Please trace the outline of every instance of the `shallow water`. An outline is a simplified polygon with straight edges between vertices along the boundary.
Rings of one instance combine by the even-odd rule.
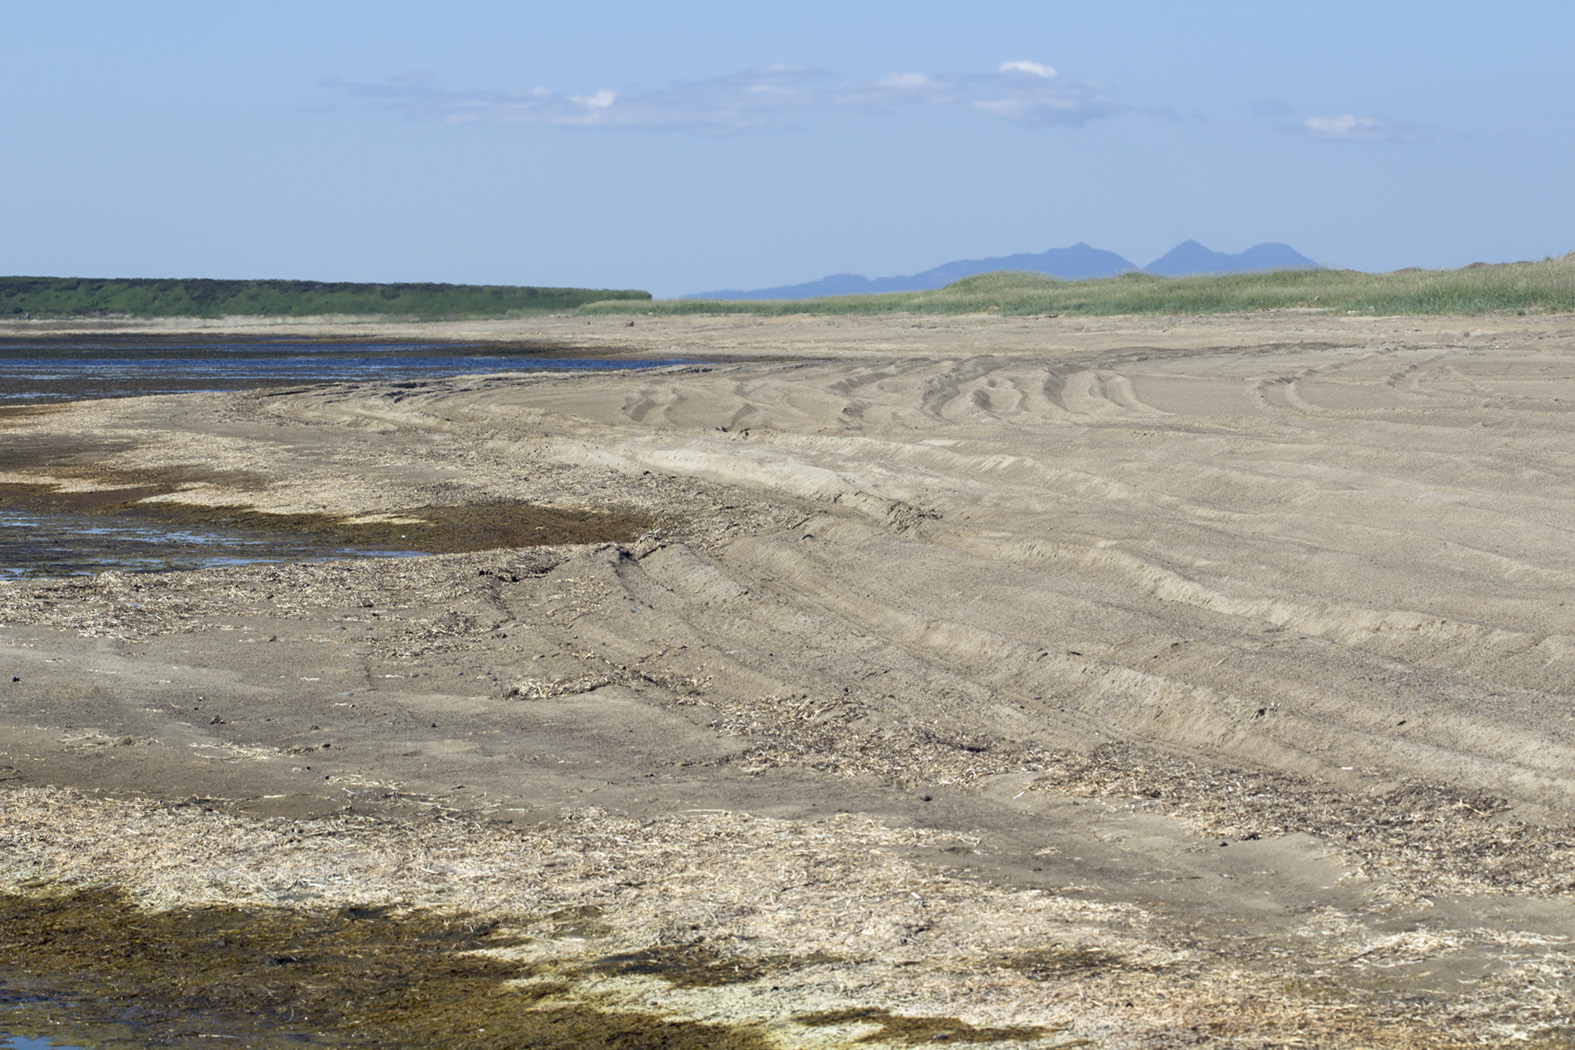
[[[422,379],[453,375],[533,370],[596,370],[655,367],[687,362],[677,359],[654,361],[565,357],[550,346],[376,341],[358,342],[268,338],[194,338],[105,335],[88,337],[36,338],[0,338],[0,405],[31,404],[149,394],[247,389],[283,385]]]
[[[322,536],[215,528],[196,528],[118,517],[0,510],[0,579],[80,575],[113,569],[123,571],[180,571],[257,562],[317,560],[341,557],[400,557],[422,552],[351,546]]]
[[[552,346],[415,342],[113,335],[0,339],[0,407],[156,394],[358,382],[416,381],[455,375],[535,370],[601,370],[682,364],[684,360],[637,361],[556,356]],[[276,530],[257,532],[110,516],[0,509],[0,579],[76,575],[106,570],[139,571],[187,570],[250,562],[309,560],[341,557],[404,556],[423,552],[350,545],[325,536]]]
[[[0,1050],[86,1050],[74,1044],[43,1039],[29,1038],[17,1036],[7,1037],[0,1032]]]

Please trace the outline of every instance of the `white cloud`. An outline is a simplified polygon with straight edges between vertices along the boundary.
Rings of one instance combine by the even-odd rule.
[[[615,101],[617,96],[615,92],[608,90],[602,90],[590,96],[570,96],[574,101],[593,109],[604,109],[610,107]]]
[[[1002,62],[998,70],[1003,73],[1012,72],[1021,72],[1031,74],[1043,78],[1053,78],[1058,75],[1056,70],[1052,67],[1024,60]]]
[[[1313,138],[1330,141],[1391,143],[1415,141],[1421,128],[1411,124],[1400,124],[1377,118],[1347,113],[1331,117],[1317,116],[1308,117],[1295,129]]]
[[[907,72],[888,75],[875,82],[876,87],[890,88],[897,90],[917,90],[932,86],[934,82],[925,74],[913,72]]]
[[[331,85],[379,107],[397,111],[412,119],[456,123],[690,130],[705,132],[735,132],[781,127],[820,112],[959,108],[1030,127],[1073,126],[1120,111],[1099,83],[1062,76],[1048,65],[1018,59],[1002,63],[997,72],[987,74],[898,72],[872,81],[836,81],[826,73],[801,65],[776,64],[705,80],[676,82],[654,90],[620,92],[605,88],[582,94],[538,88],[527,91],[446,91],[428,76],[400,76],[380,84],[335,82]]]

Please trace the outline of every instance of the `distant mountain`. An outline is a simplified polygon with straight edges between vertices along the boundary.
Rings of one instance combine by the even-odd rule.
[[[939,288],[968,276],[1001,270],[1035,271],[1070,280],[1113,276],[1136,269],[1135,265],[1120,255],[1079,242],[1071,247],[1048,250],[1037,254],[1023,253],[977,260],[968,260],[946,263],[909,278],[887,279],[923,281],[916,289]]]
[[[968,276],[1000,270],[1035,271],[1070,280],[1108,277],[1139,269],[1120,255],[1079,242],[1071,247],[982,259],[949,262],[914,275],[870,279],[860,274],[843,273],[800,284],[744,291],[727,290],[690,294],[682,298],[731,300],[752,299],[792,299],[938,289]],[[1144,268],[1147,273],[1166,276],[1197,274],[1250,272],[1277,269],[1318,269],[1319,264],[1281,243],[1262,243],[1237,254],[1216,253],[1189,239]]]
[[[1071,247],[982,259],[953,261],[914,275],[870,279],[858,274],[838,274],[802,284],[746,291],[726,290],[693,294],[683,298],[730,299],[790,299],[937,289],[968,276],[1002,270],[1036,271],[1067,279],[1078,279],[1112,276],[1138,268],[1120,255],[1079,242]]]
[[[1149,273],[1164,276],[1255,272],[1279,269],[1319,269],[1321,265],[1302,255],[1286,244],[1273,242],[1260,244],[1239,253],[1231,254],[1212,251],[1194,240],[1187,240],[1144,268]]]

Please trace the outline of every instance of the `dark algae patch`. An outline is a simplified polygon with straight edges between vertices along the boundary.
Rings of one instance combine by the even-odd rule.
[[[287,514],[269,513],[244,505],[212,506],[167,499],[196,482],[222,483],[239,491],[256,490],[265,480],[236,472],[223,473],[186,466],[132,471],[101,467],[94,461],[125,446],[51,439],[45,442],[9,441],[0,448],[0,470],[47,470],[51,475],[89,481],[92,487],[67,489],[51,481],[0,483],[0,510],[121,516],[178,527],[200,527],[312,536],[348,546],[427,553],[462,553],[502,548],[579,543],[628,542],[654,525],[652,516],[628,511],[596,511],[538,505],[515,500],[495,500],[456,505],[427,505],[356,516],[321,512]]]
[[[155,481],[121,488],[70,491],[41,483],[0,483],[0,513],[62,516],[57,531],[77,535],[71,543],[83,564],[103,568],[133,568],[135,564],[121,565],[108,537],[94,537],[109,525],[140,528],[141,548],[153,548],[157,555],[145,561],[157,568],[198,567],[206,557],[236,549],[240,560],[290,560],[299,557],[352,557],[358,554],[453,554],[565,543],[626,543],[656,524],[650,516],[629,512],[597,512],[508,500],[459,505],[429,505],[361,516],[320,513],[267,513],[253,508],[145,500],[168,495],[179,488]],[[51,545],[35,569],[49,575],[58,567],[58,551]],[[27,565],[16,565],[13,570],[31,573]],[[105,547],[95,555],[95,540]]]
[[[566,907],[544,917],[550,925],[553,939],[584,939],[607,936],[613,932],[611,926],[603,920],[604,909],[593,905]]]
[[[155,912],[142,910],[112,890],[0,894],[0,1000],[12,1033],[65,1037],[82,1046],[212,1046],[215,1042],[259,1048],[317,1046],[499,1050],[530,1047],[596,1050],[768,1050],[773,1044],[758,1031],[600,1007],[593,996],[575,996],[571,967],[511,960],[479,952],[520,943],[493,922],[380,907],[313,911],[215,906]]]
[[[625,510],[594,511],[499,499],[455,505],[431,504],[358,515],[324,512],[273,514],[246,503],[223,505],[181,502],[178,494],[195,483],[217,484],[245,499],[268,486],[268,479],[242,471],[221,471],[190,464],[130,470],[104,466],[101,458],[125,450],[127,443],[10,434],[0,445],[0,470],[37,478],[0,482],[0,576],[57,576],[105,570],[154,571],[193,569],[219,564],[369,556],[462,553],[519,547],[630,542],[657,524],[652,515]]]
[[[472,552],[503,548],[577,543],[627,542],[654,524],[648,516],[632,513],[599,512],[541,506],[518,501],[500,500],[454,506],[431,505],[359,517],[316,513],[278,514],[231,506],[217,507],[195,504],[130,502],[102,509],[101,513],[120,513],[174,523],[256,531],[316,535],[346,545],[439,554]]]
[[[592,972],[611,975],[646,975],[658,977],[679,988],[710,987],[753,981],[833,960],[823,956],[786,956],[746,957],[729,954],[705,943],[654,947],[635,952],[613,954],[595,960],[589,967]]]
[[[1050,980],[1078,976],[1124,967],[1125,963],[1119,955],[1098,949],[1080,947],[1074,948],[1048,947],[1004,957],[997,963],[1001,968],[1014,970],[1034,980]]]
[[[1040,1039],[1052,1034],[1052,1030],[1041,1026],[991,1027],[974,1026],[954,1018],[897,1015],[881,1009],[850,1009],[809,1013],[796,1016],[793,1020],[808,1027],[824,1027],[853,1024],[875,1024],[878,1029],[858,1039],[859,1043],[874,1044],[920,1045],[951,1042],[976,1044],[1008,1041],[1030,1041]]]
[[[736,960],[707,944],[676,945],[588,960],[582,956],[524,959],[505,951],[533,942],[516,927],[491,919],[388,906],[300,909],[219,905],[148,911],[115,890],[35,887],[0,894],[0,1013],[10,1034],[61,1039],[98,1050],[121,1047],[238,1045],[267,1050],[288,1047],[456,1048],[467,1050],[775,1050],[794,1045],[790,1031],[777,1038],[759,1026],[698,1021],[615,1005],[594,983],[605,976],[654,975],[680,988],[752,982],[825,961],[821,956]],[[984,1027],[948,1017],[904,1016],[884,1010],[855,1008],[779,1018],[801,1029],[871,1028],[835,1045],[913,1046],[939,1042],[978,1044],[1040,1040],[1060,1030],[1036,1026]],[[575,909],[522,923],[572,935],[584,922],[602,928],[598,909]]]

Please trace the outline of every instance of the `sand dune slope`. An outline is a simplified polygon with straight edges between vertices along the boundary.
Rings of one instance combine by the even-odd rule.
[[[588,376],[567,383],[498,381],[400,399],[402,419],[502,431],[521,418],[544,430],[536,455],[567,466],[701,482],[749,502],[802,508],[793,527],[712,547],[703,569],[735,589],[727,600],[696,589],[692,556],[664,551],[629,568],[631,593],[660,594],[672,616],[722,615],[720,646],[784,651],[771,679],[782,690],[844,694],[1038,746],[1081,746],[1112,737],[1353,781],[1353,769],[1454,780],[1562,810],[1575,803],[1574,657],[1571,548],[1575,487],[1575,358],[1563,351],[1389,344],[1170,349],[744,364],[656,375]],[[360,395],[332,406],[351,418],[380,401]]]

